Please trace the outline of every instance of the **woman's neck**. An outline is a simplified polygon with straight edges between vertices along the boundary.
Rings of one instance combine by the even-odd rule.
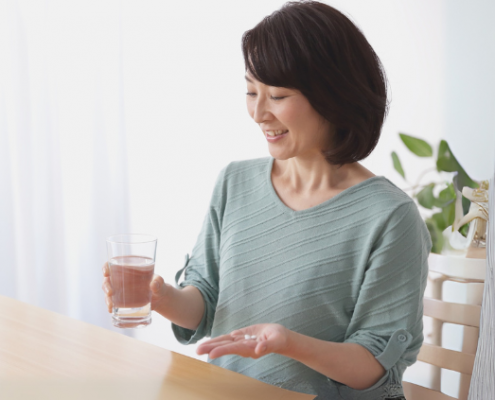
[[[345,164],[340,167],[328,163],[323,156],[317,157],[313,156],[309,157],[293,157],[286,160],[274,160],[272,175],[276,177],[287,186],[291,191],[303,194],[309,194],[324,191],[338,191],[343,190],[375,175],[357,162],[349,164]]]

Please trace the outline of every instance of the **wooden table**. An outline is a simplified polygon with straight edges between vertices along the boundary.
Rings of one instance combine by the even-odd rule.
[[[218,400],[278,400],[311,400],[316,396],[288,391],[213,365],[80,321],[0,295],[0,399],[17,400],[23,399],[50,400],[114,399],[123,400],[131,399],[146,400],[150,399],[197,400],[213,399]]]

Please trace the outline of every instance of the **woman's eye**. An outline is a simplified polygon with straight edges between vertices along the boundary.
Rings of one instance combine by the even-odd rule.
[[[277,101],[277,100],[281,100],[285,98],[287,96],[282,96],[278,97],[274,96],[271,96],[271,99]],[[256,93],[252,92],[248,92],[245,94],[252,97],[256,96]]]

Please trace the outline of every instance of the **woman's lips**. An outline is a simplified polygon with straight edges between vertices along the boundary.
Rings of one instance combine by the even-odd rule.
[[[265,133],[265,136],[268,142],[272,142],[272,143],[282,139],[283,138],[288,135],[289,132],[288,132],[275,136],[269,136],[269,135]]]

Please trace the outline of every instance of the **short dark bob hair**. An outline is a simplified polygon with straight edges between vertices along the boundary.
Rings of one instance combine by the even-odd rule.
[[[242,37],[242,48],[246,69],[259,81],[270,86],[298,89],[320,115],[336,127],[332,149],[324,149],[322,153],[330,164],[341,165],[358,161],[367,157],[377,145],[383,123],[388,112],[387,89],[387,81],[384,69],[378,57],[358,27],[343,14],[331,6],[315,1],[291,1],[286,3],[278,10],[266,17],[253,28],[245,32]]]

